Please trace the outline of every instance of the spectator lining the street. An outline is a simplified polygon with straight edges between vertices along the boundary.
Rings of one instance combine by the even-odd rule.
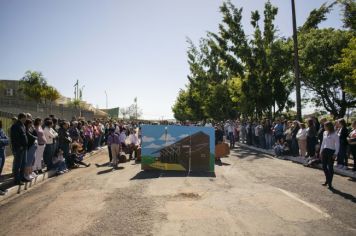
[[[81,165],[87,167],[89,167],[91,163],[87,164],[83,162],[83,158],[85,154],[82,152],[80,152],[80,147],[78,144],[74,143],[72,146],[71,153],[69,156],[70,157],[66,159],[66,163],[68,168],[75,168],[80,166]]]
[[[70,145],[72,141],[72,140],[68,131],[69,127],[69,122],[65,121],[63,121],[62,123],[61,121],[60,127],[58,131],[58,140],[59,146],[57,147],[62,150],[63,156],[65,159],[69,157],[70,151]]]
[[[53,164],[53,169],[55,169],[57,175],[60,175],[68,172],[69,171],[66,165],[66,160],[63,155],[64,154],[62,150],[60,149],[58,149],[55,154],[52,160]]]
[[[111,156],[111,163],[114,169],[115,168],[116,170],[118,163],[118,161],[120,153],[121,148],[121,144],[119,136],[115,133],[115,129],[113,128],[111,128],[109,132],[110,132],[107,142],[109,148],[110,146]]]
[[[332,183],[334,172],[334,162],[338,154],[339,150],[339,143],[340,145],[339,137],[335,131],[334,126],[331,122],[326,122],[324,126],[325,126],[325,131],[323,137],[323,141],[321,145],[320,155],[321,155],[322,160],[322,164],[325,175],[326,180],[324,184],[323,183],[324,186],[328,185],[331,190],[333,188]]]
[[[37,176],[36,175],[32,170],[33,165],[35,161],[35,156],[38,145],[36,144],[38,143],[37,138],[37,134],[35,128],[34,128],[32,120],[28,119],[25,121],[26,133],[28,142],[27,153],[27,159],[24,172],[24,178],[29,181],[30,181]]]
[[[356,140],[356,120],[352,122],[352,130],[349,135],[347,140],[350,146],[350,152],[353,157],[354,162],[353,171],[356,171]]]
[[[348,166],[348,157],[347,152],[348,140],[347,142],[348,132],[346,123],[344,119],[339,119],[337,122],[337,126],[338,130],[337,133],[339,137],[340,148],[338,153],[337,160],[337,166],[338,168],[347,170]]]
[[[47,142],[44,150],[44,161],[47,166],[47,170],[50,170],[52,167],[52,159],[55,153],[56,149],[55,143],[55,139],[58,137],[58,133],[51,127],[53,127],[53,123],[52,120],[49,119],[45,121],[45,123],[44,134]]]
[[[296,137],[298,141],[299,152],[299,156],[304,157],[306,156],[307,142],[307,130],[304,123],[301,123],[299,124],[300,128],[296,136]]]
[[[3,130],[2,122],[0,119],[0,178],[1,176],[5,162],[5,153],[6,146],[10,145],[9,144],[9,139],[5,134]],[[4,189],[0,189],[0,195],[5,195],[7,191]]]
[[[10,135],[11,139],[11,145],[13,153],[14,158],[13,165],[13,172],[15,185],[23,185],[23,182],[29,182],[28,180],[24,178],[24,171],[26,163],[27,153],[28,142],[26,133],[26,129],[24,124],[26,120],[26,116],[23,112],[18,115],[18,121],[17,119],[16,123],[11,126],[11,131]]]
[[[37,136],[37,140],[38,144],[35,155],[35,160],[33,166],[33,172],[34,170],[35,174],[39,174],[42,173],[42,167],[43,169],[42,163],[43,159],[43,155],[47,140],[46,139],[44,132],[42,128],[42,121],[40,118],[36,118],[34,122],[34,126],[36,131]]]
[[[313,119],[308,119],[307,124],[308,122],[307,135],[307,140],[306,138],[307,146],[307,153],[306,157],[313,158],[315,155],[315,147],[317,143],[317,137],[316,139],[317,133],[317,132],[315,124]]]

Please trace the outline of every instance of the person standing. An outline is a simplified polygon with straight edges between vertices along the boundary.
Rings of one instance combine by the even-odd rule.
[[[301,123],[299,124],[300,128],[296,136],[298,143],[299,150],[299,154],[301,157],[305,157],[306,153],[307,139],[307,130],[304,123]]]
[[[298,156],[299,152],[298,140],[297,139],[297,134],[300,128],[299,123],[299,122],[295,120],[293,123],[291,135],[292,135],[291,150],[293,156]]]
[[[316,139],[317,133],[317,132],[313,119],[309,119],[308,121],[307,138],[307,157],[313,158],[315,155],[315,149],[317,142],[317,137]]]
[[[337,167],[343,169],[347,170],[348,164],[348,160],[347,149],[348,143],[347,139],[348,135],[348,131],[346,125],[346,123],[344,119],[339,119],[337,122],[337,124],[338,128],[339,128],[337,133],[339,137],[340,147],[337,158]]]
[[[227,129],[230,145],[230,149],[233,149],[235,145],[235,141],[234,132],[235,128],[233,123],[231,120],[228,124]]]
[[[9,140],[7,136],[5,134],[2,127],[2,122],[0,119],[0,178],[4,166],[5,160],[5,147],[9,145]],[[5,195],[7,191],[2,189],[0,189],[0,195]]]
[[[44,134],[47,141],[46,144],[44,151],[44,161],[47,166],[47,171],[51,169],[53,165],[52,159],[54,156],[56,149],[55,144],[55,140],[58,136],[58,133],[52,128],[53,124],[52,120],[48,119],[45,123]]]
[[[24,173],[24,178],[29,181],[36,177],[36,174],[31,172],[33,171],[32,167],[35,160],[35,156],[38,145],[37,144],[37,134],[33,126],[33,124],[32,120],[28,119],[25,121],[26,133],[28,141],[27,154],[27,160]]]
[[[114,129],[110,129],[108,138],[107,142],[108,146],[110,146],[111,153],[112,157],[111,162],[114,169],[117,169],[119,154],[120,156],[120,147],[121,143],[120,141],[120,137],[116,134]]]
[[[69,126],[69,122],[65,121],[60,124],[60,127],[58,131],[58,136],[59,150],[60,148],[63,152],[63,155],[64,159],[68,158],[69,156],[70,148],[70,144],[72,141],[72,139],[70,137],[69,130],[68,132]]]
[[[284,138],[283,137],[284,127],[280,120],[281,119],[276,119],[273,131],[274,131],[274,136],[277,143],[280,139]]]
[[[138,150],[140,145],[140,141],[138,137],[137,132],[136,130],[133,130],[130,132],[129,139],[130,144],[129,149],[129,154],[130,160],[132,160],[137,159],[138,155]],[[133,153],[135,156],[135,158],[133,158]]]
[[[335,131],[334,128],[333,124],[330,122],[326,122],[324,126],[325,126],[325,131],[323,135],[323,141],[321,145],[320,155],[322,159],[322,164],[326,180],[324,184],[321,185],[325,186],[328,185],[329,189],[333,189],[332,184],[333,176],[334,172],[333,168],[334,164],[334,160],[335,160],[338,154],[339,150],[339,146],[340,142],[339,137]]]
[[[18,115],[18,119],[15,124],[12,125],[10,135],[11,139],[12,151],[14,156],[13,167],[13,172],[15,183],[15,185],[23,185],[23,182],[30,182],[24,178],[24,171],[26,163],[27,152],[28,140],[26,134],[26,129],[24,124],[26,120],[26,116],[23,112]]]
[[[264,131],[266,146],[264,147],[268,150],[272,148],[272,126],[270,120],[267,119],[265,122],[264,127]]]
[[[356,120],[352,122],[352,130],[349,135],[348,138],[348,142],[350,146],[350,150],[351,154],[353,157],[354,162],[353,171],[356,171]]]
[[[45,147],[47,141],[42,128],[42,121],[40,118],[36,118],[34,122],[34,126],[37,134],[37,139],[38,145],[36,150],[35,159],[33,166],[33,169],[36,174],[42,173],[42,167],[43,155]]]
[[[241,143],[244,143],[242,144],[246,143],[246,125],[245,121],[242,121],[240,127],[240,133]]]
[[[323,135],[325,131],[324,125],[327,121],[327,119],[326,118],[322,118],[320,121],[320,127],[317,134],[318,141],[321,146],[323,139]]]
[[[263,127],[262,123],[257,123],[257,124],[255,128],[255,134],[258,141],[257,142],[259,148],[265,148],[264,139]]]

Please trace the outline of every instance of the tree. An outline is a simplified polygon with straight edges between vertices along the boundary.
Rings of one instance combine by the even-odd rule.
[[[123,118],[124,119],[137,119],[141,117],[142,115],[142,111],[138,106],[136,110],[136,104],[131,104],[130,106],[121,108],[120,109],[119,111]]]
[[[343,7],[343,17],[344,27],[347,28],[351,29],[354,32],[356,32],[356,2],[353,0],[338,0],[338,1]]]
[[[53,87],[52,86],[48,86],[45,88],[44,95],[45,100],[47,100],[51,102],[51,103],[55,101],[61,97],[60,93]]]
[[[335,2],[327,6],[325,2],[320,8],[312,10],[309,15],[303,26],[298,30],[302,32],[308,31],[312,29],[317,29],[319,24],[327,19],[326,14],[328,14],[332,9],[332,7],[337,3]]]
[[[300,40],[300,55],[302,78],[305,85],[308,89],[315,93],[313,100],[317,106],[321,105],[336,118],[341,118],[345,115],[347,108],[355,106],[356,100],[347,90],[347,76],[339,74],[334,70],[334,66],[338,63],[342,55],[343,50],[349,43],[352,37],[351,32],[340,30],[330,29],[312,29],[299,35]]]
[[[20,81],[20,90],[27,96],[31,99],[37,102],[42,102],[47,100],[51,102],[55,101],[56,100],[60,97],[60,93],[53,87],[48,85],[46,80],[43,76],[41,72],[33,71],[28,70],[25,74],[24,76]]]
[[[20,80],[20,88],[23,93],[31,99],[37,102],[41,102],[43,100],[44,96],[45,89],[47,86],[47,82],[43,76],[41,72],[31,71],[30,70],[26,72],[24,77]]]
[[[337,64],[333,66],[333,68],[338,76],[342,78],[345,83],[345,91],[351,95],[356,97],[356,37],[352,37],[347,47],[342,50],[342,56],[340,60]]]
[[[181,89],[179,92],[178,96],[172,108],[172,110],[174,114],[175,119],[179,121],[184,121],[193,120],[192,110],[190,108],[188,104],[188,92],[185,90]]]
[[[129,112],[127,108],[121,108],[120,110],[121,116],[122,114],[123,119],[126,119],[128,114],[129,114]]]
[[[277,39],[275,27],[273,23],[278,11],[269,1],[265,4],[264,17],[264,31],[259,27],[260,15],[258,11],[252,12],[251,23],[255,30],[253,38],[249,39],[245,34],[242,24],[242,8],[235,7],[230,1],[225,1],[220,8],[223,18],[220,24],[218,33],[208,32],[206,38],[201,39],[197,47],[189,39],[188,58],[190,73],[188,77],[189,82],[186,90],[180,91],[176,102],[172,109],[177,119],[186,119],[199,120],[214,119],[218,120],[233,119],[240,115],[250,116],[267,114],[271,117],[272,107],[277,106],[279,112],[291,105],[288,97],[293,87],[289,71],[291,67],[291,58],[287,41],[283,39]]]

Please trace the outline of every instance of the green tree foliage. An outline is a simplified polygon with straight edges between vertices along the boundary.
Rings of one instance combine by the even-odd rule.
[[[188,94],[186,90],[182,90],[182,88],[179,92],[178,96],[175,103],[172,108],[172,110],[174,114],[175,119],[182,121],[192,120],[192,112],[188,104]]]
[[[353,0],[338,0],[338,1],[343,7],[343,11],[344,19],[343,17],[344,26],[345,28],[349,28],[350,29],[354,32],[356,32],[356,2]]]
[[[28,97],[33,100],[37,102],[49,101],[52,102],[56,100],[60,97],[60,93],[53,87],[48,85],[46,80],[43,76],[41,72],[33,71],[28,70],[25,74],[24,76],[20,81],[20,90]]]
[[[345,83],[345,91],[355,97],[356,97],[356,37],[354,36],[353,36],[349,43],[347,47],[342,50],[342,56],[340,62],[335,65],[333,67],[338,76],[342,78]]]
[[[295,104],[288,98],[294,88],[293,67],[293,46],[291,37],[287,39],[279,37],[274,21],[279,10],[267,0],[263,13],[256,11],[251,12],[251,24],[254,30],[251,36],[246,36],[242,23],[242,8],[235,7],[230,1],[225,1],[221,7],[222,21],[219,25],[217,33],[209,32],[205,38],[201,39],[197,47],[189,39],[188,60],[190,71],[188,78],[189,82],[185,90],[181,90],[172,109],[177,120],[200,120],[213,119],[220,120],[239,117],[237,116],[252,117],[273,116],[289,110]],[[322,105],[337,118],[344,115],[347,108],[354,106],[355,69],[354,43],[351,39],[354,35],[349,31],[326,29],[318,29],[319,23],[325,20],[327,15],[336,3],[328,5],[324,4],[319,8],[312,11],[303,26],[299,28],[299,35],[302,79],[306,88],[313,91],[316,95],[312,100],[318,105]],[[344,5],[344,22],[346,26],[352,29],[354,16],[354,5],[351,0],[338,0]]]
[[[306,21],[300,29],[300,31],[307,31],[311,29],[317,29],[319,24],[327,19],[326,15],[331,11],[336,2],[335,2],[327,6],[325,2],[320,8],[312,10],[309,15]]]
[[[44,99],[47,101],[53,102],[60,98],[61,96],[59,92],[52,86],[47,86],[44,92]]]
[[[352,37],[351,33],[347,31],[330,29],[312,29],[307,32],[302,33],[299,37],[300,47],[300,55],[301,75],[305,86],[317,95],[312,99],[317,105],[321,105],[336,118],[340,118],[344,116],[348,107],[353,107],[356,103],[356,99],[352,95],[348,93],[346,88],[347,82],[345,79],[345,75],[335,72],[334,67],[339,61],[342,56],[343,49],[348,45]]]

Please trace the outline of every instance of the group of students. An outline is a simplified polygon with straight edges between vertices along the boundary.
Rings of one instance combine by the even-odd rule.
[[[74,118],[70,121],[60,120],[51,115],[43,120],[40,118],[33,119],[30,114],[20,113],[17,118],[13,118],[13,124],[9,131],[10,137],[7,137],[0,122],[0,165],[1,163],[0,176],[4,165],[5,159],[5,147],[11,144],[11,149],[14,157],[13,162],[13,174],[16,185],[22,185],[26,182],[29,182],[39,174],[43,172],[46,166],[46,171],[51,170],[55,170],[57,174],[63,174],[69,171],[69,169],[81,166],[89,167],[91,165],[82,162],[86,152],[101,148],[105,141],[105,131],[104,126],[100,121],[88,122],[81,120],[75,120]],[[2,189],[0,194],[5,194]]]
[[[141,145],[142,141],[141,139],[140,128],[135,126],[124,126],[117,123],[110,122],[107,126],[108,128],[107,142],[109,155],[109,159],[110,163],[114,169],[118,169],[118,164],[120,160],[121,153],[129,154],[129,159],[137,162],[141,161]]]
[[[306,166],[312,166],[319,163],[323,163],[323,167],[327,180],[325,184],[332,188],[332,180],[334,161],[338,161],[336,167],[342,169],[348,170],[348,164],[349,156],[352,156],[354,160],[353,171],[356,171],[356,121],[352,122],[351,127],[348,127],[344,119],[340,119],[333,123],[323,118],[319,121],[316,117],[310,117],[305,123],[296,121],[289,121],[283,118],[277,119],[273,122],[267,119],[260,121],[255,121],[251,122],[247,121],[227,121],[224,127],[224,131],[230,142],[230,148],[234,147],[236,141],[244,143],[265,149],[274,149],[276,156],[288,155],[306,157]]]
[[[110,160],[114,168],[117,168],[121,151],[130,155],[130,158],[140,162],[140,150],[141,141],[138,134],[140,131],[137,124],[133,123],[127,124],[115,122],[111,120],[103,120],[85,121],[83,118],[78,120],[74,118],[70,121],[60,120],[52,115],[44,119],[38,118],[33,119],[31,114],[20,113],[18,116],[13,118],[13,123],[8,131],[10,138],[5,133],[0,119],[0,177],[1,175],[5,161],[5,150],[6,146],[10,146],[14,157],[12,171],[16,185],[22,185],[26,182],[29,182],[45,171],[54,170],[59,175],[67,172],[71,169],[81,166],[89,167],[90,163],[86,164],[83,160],[86,153],[103,148],[104,143],[108,145]],[[4,195],[7,191],[4,189],[0,189],[0,195]]]

